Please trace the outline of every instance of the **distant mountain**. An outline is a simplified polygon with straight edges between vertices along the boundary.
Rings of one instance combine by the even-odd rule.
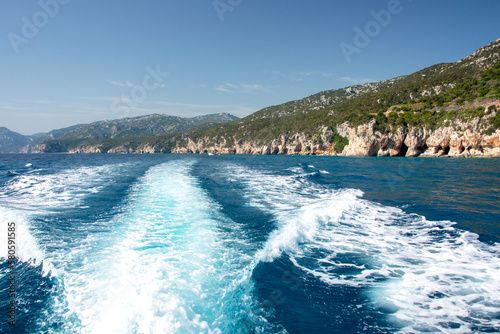
[[[28,136],[25,136],[16,132],[11,131],[4,127],[0,127],[0,153],[18,152],[21,148],[26,146],[33,142],[32,138]]]
[[[171,134],[202,126],[206,128],[239,119],[238,117],[225,113],[214,114],[187,118],[162,114],[157,114],[112,120],[99,121],[88,124],[80,124],[65,128],[53,130],[45,134],[38,134],[34,136],[24,136],[4,128],[0,128],[0,153],[15,152],[67,152],[86,145],[102,145],[108,147],[119,145],[131,141],[139,141],[167,134]]]
[[[236,120],[240,118],[227,114],[222,113],[188,118],[184,118],[176,116],[171,116],[163,114],[157,114],[112,120],[99,121],[84,125],[77,125],[73,127],[49,132],[47,136],[42,136],[42,140],[55,139],[62,141],[70,141],[84,139],[108,138],[113,139],[128,138],[126,139],[139,138],[150,138],[164,134],[173,133],[181,131],[208,123],[216,123],[218,124]]]

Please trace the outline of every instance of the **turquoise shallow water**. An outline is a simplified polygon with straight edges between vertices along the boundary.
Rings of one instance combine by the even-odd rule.
[[[0,256],[1,332],[28,333],[335,333],[494,332],[500,330],[500,194],[500,159],[436,159],[249,156],[146,155],[0,155]],[[11,272],[7,262],[7,223],[16,222],[16,327],[8,324],[8,309]]]

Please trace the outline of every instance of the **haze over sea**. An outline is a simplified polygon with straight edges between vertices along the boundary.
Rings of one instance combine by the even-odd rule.
[[[418,332],[469,333],[500,331],[500,208],[500,159],[435,159],[315,157],[305,156],[103,155],[5,155],[0,155],[0,258],[0,332],[25,333],[413,333]],[[10,273],[7,258],[7,223],[16,222],[16,327],[8,324]]]

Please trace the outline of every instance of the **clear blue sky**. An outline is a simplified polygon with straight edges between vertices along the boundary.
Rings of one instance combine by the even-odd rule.
[[[188,117],[209,113],[228,112],[241,117],[268,106],[302,98],[321,91],[408,74],[436,63],[456,61],[500,37],[499,22],[500,0],[469,1],[407,0],[377,0],[373,1],[309,0],[218,0],[216,10],[213,0],[58,0],[24,1],[1,0],[0,18],[0,125],[23,134],[31,134],[91,121],[157,113],[163,113]],[[355,41],[356,27],[366,32],[367,24],[372,36],[368,42],[362,39]],[[377,23],[371,13],[379,11],[392,9],[391,18],[381,16],[381,23]],[[346,58],[340,46],[343,42],[358,50]]]

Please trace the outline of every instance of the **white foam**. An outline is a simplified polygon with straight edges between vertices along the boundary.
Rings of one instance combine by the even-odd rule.
[[[342,191],[329,190],[307,181],[305,171],[302,176],[286,175],[277,176],[258,171],[249,171],[228,165],[227,170],[232,178],[238,179],[247,186],[246,192],[251,204],[274,214],[279,226],[256,257],[260,260],[269,262],[285,254],[298,267],[328,284],[356,286],[365,288],[376,307],[389,314],[388,319],[404,333],[419,331],[466,333],[480,331],[481,326],[491,329],[500,329],[499,311],[500,305],[500,244],[489,245],[479,242],[475,234],[455,229],[452,222],[433,222],[415,214],[407,214],[400,209],[379,205],[361,198],[362,192],[347,189]],[[295,173],[300,173],[299,169],[290,170]]]
[[[182,332],[215,333],[221,332],[237,319],[232,318],[235,313],[251,315],[253,304],[250,295],[252,284],[249,277],[254,264],[252,257],[244,252],[245,240],[236,223],[227,220],[218,210],[216,205],[203,193],[189,174],[190,164],[178,161],[167,163],[153,168],[135,185],[123,214],[114,218],[110,224],[116,227],[112,234],[91,236],[65,256],[65,261],[61,262],[66,301],[71,314],[79,319],[78,331],[82,333],[121,333],[128,332],[151,333],[167,333]],[[222,235],[217,225],[223,223],[234,230],[229,235]],[[262,319],[255,318],[255,326],[267,326]]]
[[[264,248],[259,252],[258,257],[259,261],[271,262],[276,258],[281,256],[283,252],[301,253],[302,245],[314,239],[326,227],[325,224],[332,221],[338,221],[343,213],[348,209],[351,204],[353,199],[361,195],[359,191],[347,190],[332,194],[331,202],[335,202],[335,208],[329,210],[323,206],[327,203],[323,201],[305,205],[304,207],[284,213],[276,214],[284,221],[289,221],[281,225],[270,237]],[[294,219],[286,217],[300,217]]]
[[[97,192],[111,182],[113,176],[117,169],[125,166],[117,164],[91,167],[80,167],[73,169],[63,170],[55,174],[28,173],[16,175],[6,184],[0,190],[0,205],[26,210],[46,210],[57,208],[73,207],[79,205],[86,195]]]
[[[292,167],[287,169],[291,173],[283,173],[283,175],[279,175],[266,171],[251,170],[246,167],[234,164],[227,164],[223,170],[223,175],[241,183],[249,189],[244,194],[250,205],[257,207],[267,212],[278,213],[299,208],[305,205],[320,201],[332,196],[332,192],[327,189],[313,185],[306,177],[317,173],[306,173],[302,167]],[[347,191],[354,191],[357,195],[361,196],[362,192],[358,190],[344,190]]]
[[[33,235],[31,230],[29,221],[30,219],[28,215],[21,211],[13,210],[0,206],[0,258],[7,259],[8,257],[8,250],[7,246],[8,242],[8,223],[15,223],[15,240],[15,255],[19,260],[30,264],[34,266],[42,265],[42,272],[44,276],[50,273],[53,277],[58,274],[52,264],[46,259],[44,251],[40,247],[37,240]]]
[[[64,261],[65,252],[60,252],[50,257],[45,252],[45,245],[40,245],[37,236],[37,232],[32,223],[32,219],[36,215],[46,214],[53,209],[63,209],[80,205],[87,195],[97,192],[111,182],[117,169],[127,165],[118,164],[93,167],[82,167],[64,170],[54,174],[41,174],[39,170],[17,175],[0,188],[0,238],[1,242],[0,257],[7,257],[7,223],[16,222],[16,256],[22,261],[35,266],[43,264],[42,269],[43,276],[50,273],[53,277],[58,274],[53,264],[60,260]]]

